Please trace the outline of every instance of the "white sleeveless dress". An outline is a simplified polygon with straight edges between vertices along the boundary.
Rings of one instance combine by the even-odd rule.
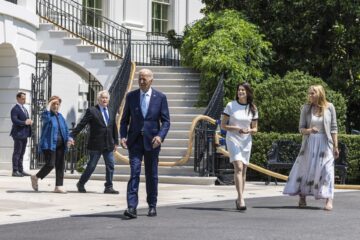
[[[314,134],[310,134],[305,148],[303,152],[300,152],[293,166],[283,192],[284,194],[293,195],[303,195],[301,196],[313,195],[317,199],[324,199],[328,198],[333,199],[334,193],[334,158],[333,153],[328,143],[328,139],[325,133],[323,117],[318,117],[312,114],[311,122],[310,126],[319,129],[319,132]]]
[[[237,160],[241,161],[248,166],[250,158],[252,143],[252,138],[251,134],[240,134],[239,132],[227,131],[226,136],[226,142],[228,151],[230,156],[229,160],[232,162]],[[251,122],[258,119],[258,111],[256,111],[254,115],[249,110],[250,106],[247,104],[241,104],[235,100],[228,103],[223,113],[225,115],[229,117],[228,125],[235,126],[242,128],[250,128]]]

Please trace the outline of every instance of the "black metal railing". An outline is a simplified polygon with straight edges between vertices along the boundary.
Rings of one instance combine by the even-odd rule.
[[[112,84],[109,89],[110,96],[110,100],[109,107],[110,114],[116,115],[117,114],[123,100],[125,96],[127,89],[130,76],[131,68],[131,46],[129,43],[121,66]]]
[[[216,165],[216,152],[215,137],[217,125],[211,124],[206,121],[200,121],[197,125],[195,129],[194,161],[194,171],[199,173],[200,176],[215,176],[216,174],[215,163]],[[208,105],[204,113],[204,115],[208,116],[215,119],[220,119],[221,114],[223,110],[224,84],[224,77],[225,76],[221,75],[218,84]]]
[[[44,164],[44,159],[42,155],[38,152],[38,146],[40,138],[41,130],[41,114],[46,107],[47,102],[51,95],[52,89],[52,56],[50,55],[46,56],[46,58],[40,59],[38,55],[36,55],[36,73],[32,75],[32,102],[31,106],[33,123],[32,127],[31,148],[31,155],[30,168],[33,169],[38,168]]]
[[[15,4],[17,4],[17,0],[4,0]]]
[[[179,50],[170,45],[169,41],[165,40],[131,40],[132,52],[132,59],[137,65],[146,66],[181,66],[180,55]]]
[[[42,18],[86,41],[107,53],[116,58],[122,58],[124,55],[130,38],[131,32],[130,30],[97,13],[92,9],[87,8],[73,0],[37,0],[37,14]],[[87,18],[95,19],[94,26],[87,24]]]

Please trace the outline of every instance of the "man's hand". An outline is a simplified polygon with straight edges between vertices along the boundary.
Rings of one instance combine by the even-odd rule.
[[[118,145],[116,144],[115,143],[114,150],[112,151],[116,152],[117,151]]]
[[[33,121],[30,119],[26,119],[25,121],[25,125],[32,125]]]
[[[153,149],[154,149],[160,146],[161,144],[161,142],[162,140],[160,136],[155,136],[152,140],[152,145]]]
[[[126,138],[122,138],[120,141],[120,145],[125,149],[127,149],[127,142],[126,144],[127,140]]]

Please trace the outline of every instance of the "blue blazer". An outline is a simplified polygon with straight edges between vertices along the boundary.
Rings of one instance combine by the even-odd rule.
[[[156,136],[160,136],[163,142],[170,127],[170,119],[168,105],[166,96],[162,93],[152,88],[152,95],[151,95],[148,109],[147,114],[144,119],[141,111],[140,102],[140,89],[138,89],[128,93],[126,97],[126,100],[120,125],[120,138],[127,138],[127,146],[131,149],[135,141],[141,132],[142,128],[144,132],[144,147],[146,151],[152,151],[152,139]]]
[[[11,113],[11,119],[13,124],[12,127],[10,134],[14,139],[27,139],[25,138],[31,137],[31,126],[25,124],[26,119],[28,118],[24,112],[18,104],[17,104],[12,108]]]
[[[43,152],[43,150],[49,150],[54,151],[56,150],[57,142],[57,138],[59,129],[61,130],[61,134],[63,138],[65,147],[64,149],[66,152],[67,148],[67,142],[69,138],[69,131],[64,118],[61,113],[58,113],[58,118],[60,125],[59,125],[55,115],[53,112],[45,110],[42,114],[41,116],[42,122],[42,126],[39,147],[39,152]]]

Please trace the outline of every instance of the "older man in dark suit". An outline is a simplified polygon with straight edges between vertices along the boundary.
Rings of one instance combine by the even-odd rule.
[[[170,119],[167,99],[165,95],[151,87],[153,80],[153,74],[151,70],[147,69],[142,69],[139,73],[139,89],[131,92],[127,95],[122,117],[120,130],[121,140],[121,144],[123,148],[128,148],[130,162],[131,174],[127,188],[127,200],[128,208],[123,214],[130,218],[137,218],[137,213],[139,180],[141,169],[141,163],[144,156],[144,160],[146,181],[147,201],[149,207],[148,216],[153,217],[157,215],[156,209],[158,190],[158,160],[161,144],[164,140],[170,127]]]
[[[31,136],[31,125],[33,121],[30,119],[29,114],[27,110],[24,106],[26,99],[26,94],[23,92],[19,92],[16,96],[17,104],[12,108],[11,113],[11,118],[13,125],[10,134],[14,141],[14,149],[12,159],[12,163],[13,167],[12,176],[16,177],[31,176],[23,170],[23,158],[26,148],[27,142],[27,138]]]
[[[109,194],[118,194],[120,193],[113,188],[114,158],[113,153],[117,148],[119,143],[118,136],[118,130],[115,121],[115,116],[109,113],[108,106],[110,97],[108,91],[105,90],[98,93],[98,105],[88,108],[84,116],[80,122],[72,131],[70,135],[71,137],[70,142],[74,144],[73,140],[88,123],[90,127],[90,134],[87,147],[89,151],[89,159],[85,170],[81,176],[77,185],[78,191],[82,193],[87,192],[84,186],[91,176],[95,169],[99,159],[102,155],[104,159],[106,167],[106,179],[104,193]]]

